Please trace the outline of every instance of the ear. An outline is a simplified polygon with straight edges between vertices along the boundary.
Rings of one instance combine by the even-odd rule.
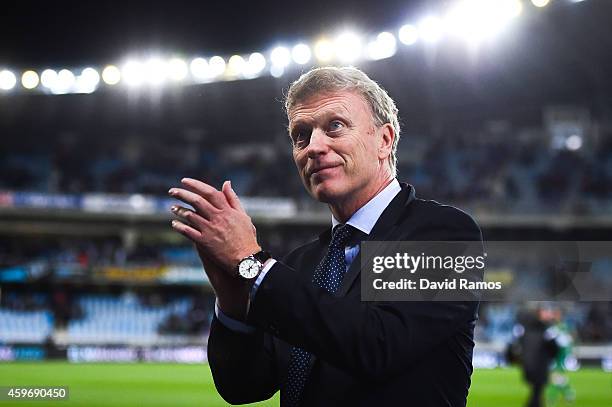
[[[378,151],[378,159],[383,160],[388,159],[392,152],[393,144],[395,138],[395,134],[393,126],[389,123],[386,123],[379,128],[380,133]]]

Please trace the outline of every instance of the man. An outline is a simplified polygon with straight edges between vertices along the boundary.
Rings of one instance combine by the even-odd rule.
[[[551,379],[551,385],[548,390],[547,401],[546,405],[553,406],[557,404],[559,398],[562,397],[565,403],[573,403],[576,399],[576,394],[575,389],[571,386],[570,379],[568,375],[570,359],[572,355],[573,343],[573,339],[571,331],[568,325],[563,321],[560,309],[553,309],[549,311],[550,313],[550,320],[552,325],[546,332],[547,337],[554,340],[557,348],[553,363]]]
[[[544,405],[543,394],[549,379],[551,365],[559,351],[559,345],[555,339],[554,330],[551,330],[550,322],[555,316],[555,312],[537,303],[537,308],[533,310],[524,310],[518,315],[519,324],[515,330],[519,334],[516,343],[517,354],[515,355],[520,363],[524,379],[530,387],[530,394],[526,404],[527,407],[539,407]]]
[[[171,188],[171,195],[193,206],[194,210],[178,206],[172,210],[179,218],[172,226],[195,243],[217,297],[217,308],[208,343],[209,361],[217,389],[226,401],[239,405],[266,399],[281,390],[281,405],[375,405],[464,406],[470,383],[473,334],[478,302],[361,302],[359,242],[368,240],[481,241],[481,232],[471,217],[455,208],[415,198],[414,187],[395,180],[396,152],[400,129],[394,102],[381,87],[356,68],[315,68],[301,77],[289,88],[286,103],[294,159],[304,186],[316,200],[327,203],[332,214],[332,227],[310,243],[298,248],[282,259],[269,259],[258,244],[253,226],[228,182],[219,191],[199,181],[184,178],[184,188]]]

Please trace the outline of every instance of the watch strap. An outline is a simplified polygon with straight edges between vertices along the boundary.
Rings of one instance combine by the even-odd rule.
[[[270,253],[264,250],[262,250],[258,252],[254,254],[253,253],[253,257],[259,261],[262,265],[269,259],[272,257]]]

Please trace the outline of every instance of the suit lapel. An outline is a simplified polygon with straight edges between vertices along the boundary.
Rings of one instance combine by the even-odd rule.
[[[388,237],[392,236],[401,220],[406,208],[415,198],[415,193],[414,188],[410,185],[402,183],[402,189],[383,212],[373,228],[370,234],[364,237],[361,241],[381,241],[388,240]],[[356,256],[344,277],[341,285],[336,295],[341,297],[346,295],[357,278],[360,274],[361,268],[361,248]]]
[[[383,212],[370,233],[360,241],[384,240],[395,231],[405,212],[406,208],[415,198],[415,192],[413,186],[401,182],[402,189]],[[328,229],[319,236],[319,246],[315,250],[303,258],[306,261],[304,270],[314,270],[320,262],[327,251],[331,237],[331,228]],[[341,286],[335,296],[345,296],[359,275],[361,270],[361,249],[343,278]],[[279,350],[284,356],[284,361],[283,365],[285,369],[289,362],[292,346],[278,339]],[[313,354],[309,361],[308,371],[312,370],[318,358]]]

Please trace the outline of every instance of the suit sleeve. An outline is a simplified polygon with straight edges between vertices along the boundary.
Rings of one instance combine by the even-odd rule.
[[[274,360],[274,349],[270,337],[260,330],[250,334],[236,332],[226,327],[215,316],[211,325],[210,335],[208,341],[208,358],[216,388],[224,400],[231,404],[244,404],[269,399],[278,389],[277,377]]]
[[[295,346],[299,346],[341,369],[368,380],[381,381],[405,371],[406,366],[424,357],[442,343],[472,324],[476,317],[478,302],[362,302],[358,295],[343,297],[334,297],[311,283],[307,273],[299,273],[290,266],[279,261],[269,272],[255,296],[249,316],[250,322]],[[481,241],[480,230],[471,217],[453,208],[445,207],[435,220],[428,222],[418,237],[423,240],[460,240]]]
[[[251,403],[268,399],[276,393],[280,387],[276,350],[272,337],[259,328],[254,329],[254,332],[240,332],[229,328],[220,321],[215,314],[212,321],[208,344],[208,358],[216,389],[224,400],[231,404],[242,404]],[[297,249],[285,256],[283,260],[291,262],[298,251]],[[267,279],[267,274],[256,280],[260,283]],[[257,291],[259,287],[254,287],[253,294]],[[266,266],[265,271],[272,270]],[[270,267],[275,267],[273,262]]]

